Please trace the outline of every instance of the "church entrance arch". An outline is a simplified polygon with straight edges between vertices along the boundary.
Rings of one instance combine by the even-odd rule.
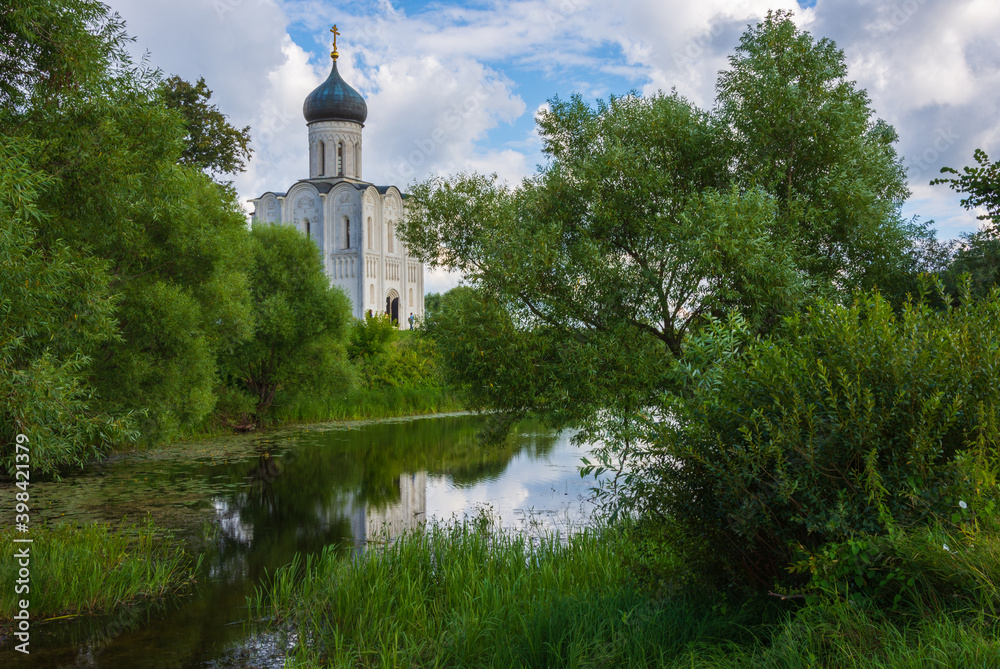
[[[393,322],[398,324],[399,316],[399,296],[395,289],[391,289],[386,296],[386,314]]]

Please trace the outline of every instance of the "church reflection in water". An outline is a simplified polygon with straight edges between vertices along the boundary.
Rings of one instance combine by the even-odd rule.
[[[355,546],[361,547],[373,542],[391,541],[407,533],[423,527],[426,520],[426,501],[427,481],[425,472],[410,474],[403,474],[398,477],[397,483],[400,501],[379,506],[367,504],[352,511],[350,518],[351,533]]]
[[[332,550],[346,559],[386,540],[392,541],[448,513],[465,513],[486,500],[509,518],[520,508],[560,514],[573,502],[573,486],[583,486],[576,468],[581,453],[568,439],[530,424],[519,425],[506,442],[484,449],[476,439],[483,420],[476,416],[443,416],[433,418],[326,426],[166,447],[146,457],[123,458],[73,478],[72,485],[37,483],[53,506],[45,511],[57,519],[87,509],[95,516],[73,518],[88,522],[150,516],[188,541],[188,551],[201,557],[197,591],[151,613],[141,611],[113,618],[78,617],[47,626],[26,661],[0,647],[0,667],[88,666],[97,668],[176,669],[183,667],[283,666],[281,645],[269,646],[247,631],[247,599],[281,567],[295,558]],[[167,653],[149,651],[170,646]]]
[[[392,541],[408,533],[423,527],[427,517],[427,473],[421,472],[400,474],[390,485],[394,489],[376,502],[368,501],[356,492],[342,490],[324,503],[317,499],[309,522],[303,523],[301,517],[297,529],[300,534],[304,525],[310,526],[321,535],[339,535],[342,543],[352,543],[355,550],[361,550],[369,544]],[[225,542],[249,549],[259,542],[259,530],[255,532],[255,525],[269,525],[261,522],[260,516],[251,512],[260,499],[242,492],[229,497],[218,496],[212,499],[218,531]],[[269,504],[269,516],[275,515],[273,506]]]

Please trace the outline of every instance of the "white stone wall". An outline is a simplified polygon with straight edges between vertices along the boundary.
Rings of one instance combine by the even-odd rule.
[[[361,124],[345,121],[318,121],[308,124],[309,138],[309,169],[310,179],[327,177],[332,178],[340,176],[362,180],[362,128]],[[343,174],[337,174],[337,147],[339,143],[343,148]]]

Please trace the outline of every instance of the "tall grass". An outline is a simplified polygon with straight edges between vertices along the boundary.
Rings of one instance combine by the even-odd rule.
[[[0,617],[10,617],[14,613],[17,599],[28,599],[32,616],[55,616],[69,614],[102,612],[150,598],[162,597],[178,591],[193,580],[198,565],[179,545],[148,522],[118,528],[100,524],[81,526],[63,524],[52,527],[31,527],[31,544],[14,544],[13,539],[27,536],[6,528],[0,532],[0,582],[10,585],[10,596],[0,597]],[[14,597],[12,593],[19,566],[13,552],[30,545],[30,593]]]
[[[296,639],[287,667],[692,667],[711,669],[839,668],[1000,667],[1000,622],[982,597],[992,598],[996,591],[968,579],[998,579],[987,536],[976,536],[976,549],[964,560],[959,537],[951,537],[950,550],[930,560],[912,543],[912,569],[934,572],[922,592],[934,585],[952,559],[963,585],[971,588],[966,597],[910,602],[897,610],[880,609],[870,601],[826,599],[815,605],[706,591],[675,573],[673,583],[641,576],[636,560],[648,560],[648,545],[627,527],[594,529],[561,542],[552,536],[532,540],[506,534],[484,521],[435,527],[356,555],[330,547],[318,556],[297,559],[277,571],[251,599],[251,610],[270,626],[285,629]],[[660,558],[658,566],[677,563]]]
[[[299,397],[287,404],[276,408],[274,419],[278,424],[317,422],[331,420],[355,420],[394,417],[460,411],[463,407],[453,392],[441,386],[401,387],[386,386],[377,388],[357,388],[345,396],[318,399]]]
[[[524,537],[506,535],[488,524],[461,524],[431,528],[347,560],[330,548],[316,558],[297,559],[277,572],[250,601],[256,615],[296,633],[295,662],[300,666],[403,667],[459,666],[534,667],[617,666],[659,666],[685,655],[690,644],[741,645],[755,641],[745,609],[725,616],[692,599],[658,600],[647,595],[630,576],[616,552],[625,548],[606,531],[581,533],[563,543],[551,536],[530,544]]]

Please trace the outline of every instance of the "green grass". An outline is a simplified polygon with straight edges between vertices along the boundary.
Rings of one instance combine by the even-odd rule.
[[[807,607],[777,629],[766,647],[744,649],[716,666],[777,667],[818,667],[922,669],[926,667],[985,668],[1000,666],[1000,627],[996,619],[981,615],[953,611],[910,617],[889,616],[879,610],[839,603]]]
[[[17,599],[27,599],[32,618],[101,612],[178,592],[193,580],[197,565],[171,537],[157,530],[150,521],[143,524],[117,527],[101,524],[82,526],[63,524],[52,527],[32,527],[27,536],[8,529],[0,531],[0,582],[10,585],[9,596],[0,597],[0,618],[9,618],[14,613]],[[19,567],[13,553],[30,545],[30,593],[14,596],[13,590]],[[33,540],[32,544],[13,543],[13,539],[27,537]]]
[[[524,537],[508,536],[486,523],[437,526],[348,560],[330,548],[316,559],[297,560],[276,572],[265,588],[252,598],[251,607],[258,615],[311,641],[295,648],[295,666],[405,667],[488,667],[659,666],[685,656],[690,645],[738,646],[756,643],[755,631],[747,623],[750,619],[764,620],[767,616],[746,606],[722,616],[707,603],[690,598],[668,600],[651,598],[632,577],[617,553],[625,547],[608,530],[577,535],[564,544],[549,536],[531,545]]]
[[[454,394],[442,387],[382,387],[374,389],[358,388],[345,397],[322,400],[299,399],[295,404],[278,407],[275,412],[275,423],[282,424],[307,423],[334,420],[359,420],[462,411],[463,407]]]
[[[633,667],[764,669],[811,667],[849,668],[1000,667],[1000,624],[985,606],[946,606],[883,611],[864,603],[829,600],[809,607],[796,600],[755,597],[745,599],[702,591],[679,572],[656,579],[637,576],[636,559],[647,559],[627,528],[605,528],[580,534],[563,543],[549,537],[534,542],[499,531],[487,521],[435,527],[352,557],[331,547],[317,558],[297,559],[274,574],[251,600],[251,610],[271,627],[293,632],[298,640],[288,667]]]

